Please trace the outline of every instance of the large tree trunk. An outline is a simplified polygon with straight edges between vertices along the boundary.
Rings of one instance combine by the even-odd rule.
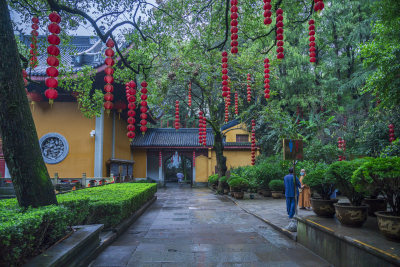
[[[1,46],[0,53],[0,124],[3,140],[3,150],[6,162],[11,174],[17,198],[20,205],[26,207],[31,206],[35,207],[48,205],[57,203],[52,183],[51,183],[47,169],[43,160],[34,123],[25,92],[19,56],[16,43],[14,36],[9,12],[6,0],[0,0],[0,42]]]
[[[216,152],[217,168],[218,173],[219,177],[225,176],[227,169],[226,162],[226,158],[223,154],[223,148],[224,150],[223,141],[223,137],[221,132],[219,131],[214,131],[214,148]],[[218,182],[218,188],[217,190],[219,193],[223,193],[223,186],[221,182]]]

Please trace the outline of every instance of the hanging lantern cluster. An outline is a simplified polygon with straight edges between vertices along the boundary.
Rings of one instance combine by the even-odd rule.
[[[202,115],[204,114],[201,110],[199,113],[199,143],[205,146],[206,144],[206,120],[204,116]]]
[[[179,102],[180,101],[176,100],[175,105],[175,123],[174,121],[175,129],[178,130],[179,130],[180,126],[180,122],[179,107]]]
[[[315,3],[314,10],[316,12],[322,11],[324,9],[324,5],[323,0],[314,0]]]
[[[36,68],[38,66],[38,62],[37,55],[38,55],[37,48],[37,40],[39,25],[38,26],[39,21],[38,17],[33,17],[32,20],[32,27],[31,25],[32,30],[31,33],[32,37],[32,41],[30,45],[31,49],[30,50],[30,59],[29,64],[32,69]]]
[[[163,152],[159,151],[159,167],[163,166],[162,165],[162,153]]]
[[[140,131],[142,132],[143,136],[147,130],[147,117],[148,117],[146,113],[148,109],[147,108],[147,91],[148,93],[147,87],[148,85],[146,81],[143,81],[141,84],[142,87],[141,92],[142,93],[141,97],[141,101],[140,106],[141,104],[140,110],[141,112],[140,117],[141,119],[140,124],[141,124]]]
[[[59,74],[57,67],[59,65],[59,61],[57,57],[59,56],[60,52],[59,48],[56,46],[60,44],[60,39],[58,35],[60,32],[60,28],[59,24],[61,20],[60,16],[57,12],[53,12],[49,14],[49,18],[51,22],[48,27],[50,34],[47,39],[49,44],[51,44],[47,47],[48,57],[47,62],[49,66],[46,70],[46,74],[50,77],[45,80],[45,83],[48,88],[45,92],[45,96],[49,99],[49,103],[52,104],[54,100],[58,97],[58,93],[56,89],[58,85],[58,81],[56,78]]]
[[[315,37],[315,21],[312,19],[308,22],[309,26],[309,44],[310,48],[309,51],[310,61],[311,63],[315,63],[316,62],[316,58]]]
[[[227,65],[228,59],[228,54],[225,50],[223,53],[222,51],[222,92],[222,97],[226,98],[228,95],[228,90],[229,92],[228,85],[228,80],[229,78],[227,74],[228,74],[228,63]]]
[[[105,63],[107,66],[105,70],[105,74],[104,80],[106,84],[104,88],[106,92],[104,96],[105,103],[104,104],[104,108],[106,109],[106,113],[109,114],[111,109],[113,108],[113,104],[112,102],[114,98],[114,97],[112,93],[113,90],[110,91],[110,88],[113,88],[112,84],[114,81],[113,75],[114,71],[113,67],[112,67],[115,63],[113,59],[114,53],[113,47],[115,46],[114,42],[110,37],[106,43],[107,48],[105,51],[105,57],[106,55]]]
[[[263,5],[264,13],[264,24],[266,25],[270,25],[272,22],[271,15],[272,17],[271,8],[272,8],[271,3],[270,5],[271,0],[264,0],[264,7]]]
[[[227,101],[225,101],[225,111],[224,109],[225,113],[225,117],[224,121],[227,122],[228,122],[229,118],[229,107]]]
[[[269,59],[267,57],[264,61],[264,96],[266,100],[270,98],[270,79],[269,81],[270,76],[269,71],[270,73],[269,67],[270,67],[269,63]]]
[[[346,160],[346,156],[344,154],[346,150],[346,144],[345,140],[340,137],[338,139],[338,149],[343,151],[343,155],[339,155],[339,161],[341,161]]]
[[[238,113],[238,93],[236,89],[235,94],[235,115],[238,115],[239,111]]]
[[[392,124],[390,124],[388,125],[389,129],[389,140],[391,144],[395,139],[394,129],[394,125]]]
[[[251,142],[251,164],[254,165],[255,165],[255,155],[256,151],[255,136],[255,121],[253,118],[251,128],[252,129]]]
[[[238,10],[237,6],[238,2],[237,0],[231,0],[231,53],[233,54],[237,54],[238,52],[238,28],[237,29],[238,21],[237,22],[238,15]]]
[[[126,83],[126,95],[128,103],[128,118],[127,120],[128,124],[127,129],[128,131],[127,136],[130,140],[131,142],[134,137],[135,137],[136,133],[135,134],[136,112],[136,83],[133,81],[129,81],[131,82]],[[112,88],[112,85],[108,85],[111,86]]]
[[[188,106],[191,107],[192,105],[192,97],[191,90],[192,92],[191,85],[192,85],[190,81],[189,83],[188,96]]]
[[[250,102],[251,100],[251,76],[250,74],[247,74],[247,102]]]
[[[283,38],[284,40],[283,34],[284,30],[283,29],[284,24],[283,23],[283,10],[280,8],[278,8],[276,12],[277,17],[276,18],[276,25],[277,29],[276,31],[277,49],[277,58],[279,59],[283,59],[284,57],[284,51],[283,44],[284,46]]]

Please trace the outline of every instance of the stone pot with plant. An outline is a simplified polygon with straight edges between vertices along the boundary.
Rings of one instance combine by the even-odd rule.
[[[314,198],[316,197],[311,198],[311,205],[313,210],[318,216],[325,217],[333,217],[335,213],[335,209],[333,204],[339,201],[336,199],[330,199],[330,197],[335,190],[334,185],[334,181],[326,176],[326,166],[320,166],[315,169],[311,171],[309,171],[308,175],[303,178],[303,183],[306,184],[314,191],[319,195],[319,198]]]
[[[244,195],[244,190],[248,189],[249,183],[246,179],[240,177],[236,178],[234,178],[230,177],[232,178],[228,180],[228,183],[231,189],[231,191],[236,199],[243,199]]]
[[[271,190],[272,197],[275,199],[278,199],[283,197],[284,186],[284,182],[285,181],[276,179],[269,182],[269,185],[268,185]]]
[[[385,198],[391,211],[380,211],[375,213],[377,217],[378,226],[382,234],[386,237],[400,242],[400,157],[387,157],[385,158],[381,157],[379,158],[372,159],[364,163],[353,173],[351,181],[355,188],[359,192],[372,192],[378,188],[380,192]]]
[[[368,215],[368,205],[362,204],[363,199],[365,194],[362,192],[357,192],[351,182],[351,177],[354,171],[358,169],[363,163],[368,161],[371,158],[365,158],[361,159],[357,159],[350,161],[337,161],[330,165],[326,172],[327,178],[333,180],[337,189],[348,199],[350,203],[335,203],[334,205],[337,219],[344,225],[357,227],[361,227],[367,219]]]

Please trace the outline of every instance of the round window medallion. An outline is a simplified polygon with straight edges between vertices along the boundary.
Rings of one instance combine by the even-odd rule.
[[[42,154],[45,163],[52,164],[56,164],[64,160],[66,157],[68,153],[69,148],[67,140],[61,135],[57,133],[49,133],[41,137],[39,141]]]

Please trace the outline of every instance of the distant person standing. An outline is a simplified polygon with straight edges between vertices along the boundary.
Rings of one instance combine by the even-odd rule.
[[[311,191],[309,186],[303,183],[303,180],[306,175],[306,173],[305,169],[302,169],[300,172],[300,180],[299,178],[301,185],[301,191],[299,194],[299,208],[302,209],[310,209],[311,207],[310,199],[311,195]]]
[[[295,200],[295,193],[294,188],[295,190],[294,181],[293,170],[292,166],[289,170],[289,174],[284,177],[285,194],[286,200],[287,212],[290,220],[291,219],[292,219],[295,214],[296,205]],[[296,176],[296,193],[297,199],[298,201],[299,192],[298,188],[302,186],[301,185],[299,180]]]
[[[184,174],[179,172],[180,173],[177,173],[178,182],[181,183],[183,182]]]

